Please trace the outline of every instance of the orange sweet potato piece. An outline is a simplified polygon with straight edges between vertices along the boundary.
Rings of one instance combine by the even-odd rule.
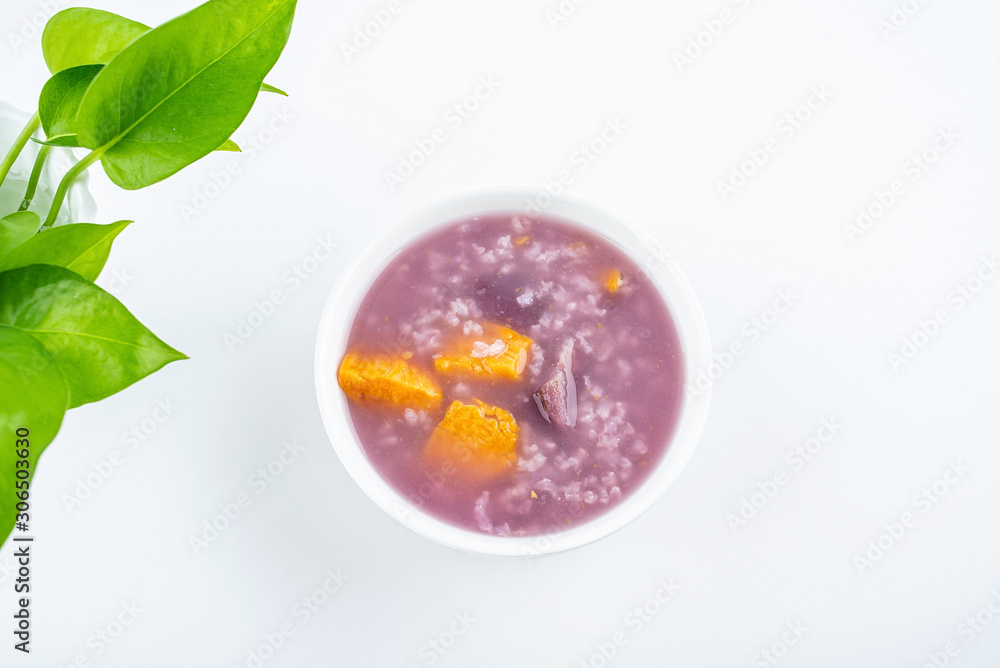
[[[405,359],[391,359],[384,356],[368,357],[356,352],[350,352],[345,357],[341,365],[338,376],[340,386],[350,399],[356,402],[372,402],[395,405],[404,408],[428,409],[438,406],[442,399],[441,389],[434,379],[411,365]]]
[[[608,293],[613,294],[617,292],[622,287],[624,283],[621,272],[616,269],[611,269],[603,272],[601,279],[602,286]]]
[[[450,463],[457,468],[457,474],[467,481],[480,482],[503,475],[516,465],[518,425],[510,413],[498,407],[490,406],[476,399],[472,406],[454,400],[444,417],[431,435],[425,447],[424,458],[427,464],[437,467]]]
[[[533,344],[530,339],[504,326],[485,322],[482,335],[469,335],[461,337],[448,347],[442,355],[435,359],[435,369],[441,373],[469,376],[492,376],[513,380],[518,379],[526,364],[528,355],[528,348]]]

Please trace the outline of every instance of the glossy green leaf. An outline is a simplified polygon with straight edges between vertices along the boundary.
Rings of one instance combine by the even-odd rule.
[[[149,31],[151,27],[110,12],[86,8],[69,8],[54,15],[47,23],[42,36],[43,56],[52,74],[72,67],[91,64],[104,64],[138,37]],[[287,96],[286,92],[263,82],[258,90]]]
[[[220,147],[242,123],[254,103],[264,78],[280,56],[290,33],[296,0],[213,0],[140,36],[112,59],[96,77],[83,97],[77,121],[79,143],[98,152],[106,172],[113,182],[126,189],[138,189],[158,182]]]
[[[16,505],[19,500],[15,495],[26,487],[34,473],[40,455],[56,436],[69,403],[69,390],[60,368],[40,342],[28,333],[13,328],[0,326],[0,445],[0,512],[0,543],[4,542],[13,529],[18,511]],[[17,476],[19,454],[27,454],[27,478]],[[31,511],[35,505],[29,495],[27,520],[28,532],[32,531],[36,515]],[[27,453],[23,452],[26,443],[18,440],[27,430]]]
[[[9,252],[35,235],[41,225],[41,220],[38,214],[30,211],[23,211],[14,213],[0,219],[0,263]]]
[[[51,73],[56,73],[69,68],[84,65],[105,64],[130,43],[151,29],[145,25],[106,11],[86,8],[68,8],[53,15],[44,28],[41,40],[44,59]]]
[[[234,152],[242,152],[241,148],[236,144],[233,140],[229,139],[219,147],[215,151]]]
[[[62,70],[53,75],[43,87],[39,97],[38,112],[42,127],[49,142],[62,146],[77,146],[76,127],[77,114],[85,91],[104,65],[81,65]]]
[[[283,96],[288,97],[288,93],[282,90],[270,85],[266,83],[262,83],[260,87],[260,92],[265,92],[277,94]]]
[[[0,324],[23,330],[38,339],[59,365],[69,385],[71,407],[103,399],[125,388],[169,363],[187,357],[163,342],[144,326],[113,296],[68,269],[46,265],[32,265],[0,273]]]
[[[88,280],[93,281],[97,279],[107,260],[114,240],[132,221],[121,221],[108,225],[82,223],[67,225],[46,229],[26,241],[0,260],[0,271],[4,271],[36,264],[52,265],[67,268]]]

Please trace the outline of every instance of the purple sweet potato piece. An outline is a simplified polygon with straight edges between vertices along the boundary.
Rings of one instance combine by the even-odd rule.
[[[572,357],[574,345],[573,339],[569,339],[563,346],[553,375],[537,390],[532,395],[541,414],[547,421],[559,427],[576,427],[578,409],[576,384],[572,371]]]

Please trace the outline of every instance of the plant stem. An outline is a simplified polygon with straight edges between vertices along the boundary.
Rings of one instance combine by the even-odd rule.
[[[40,125],[39,114],[36,112],[30,119],[10,149],[0,166],[0,187],[2,187],[3,183],[21,152],[34,133]]]
[[[54,196],[52,205],[42,228],[43,229],[51,227],[54,223],[67,193],[69,189],[78,176],[79,176],[103,155],[104,149],[97,149],[92,151],[86,156],[71,167],[60,182]]]
[[[42,145],[39,150],[28,182],[24,198],[19,208],[19,211],[26,211],[30,206],[35,194],[40,176],[42,170],[46,159],[51,149],[50,145]]]

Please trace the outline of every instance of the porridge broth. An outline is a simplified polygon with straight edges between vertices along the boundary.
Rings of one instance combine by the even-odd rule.
[[[356,314],[339,377],[349,400],[352,423],[369,460],[385,479],[416,506],[455,526],[494,535],[537,535],[572,528],[608,510],[630,494],[662,458],[676,424],[682,401],[683,363],[677,332],[663,298],[637,265],[613,244],[593,233],[556,219],[494,214],[475,217],[445,226],[412,243],[391,260],[369,289]]]

